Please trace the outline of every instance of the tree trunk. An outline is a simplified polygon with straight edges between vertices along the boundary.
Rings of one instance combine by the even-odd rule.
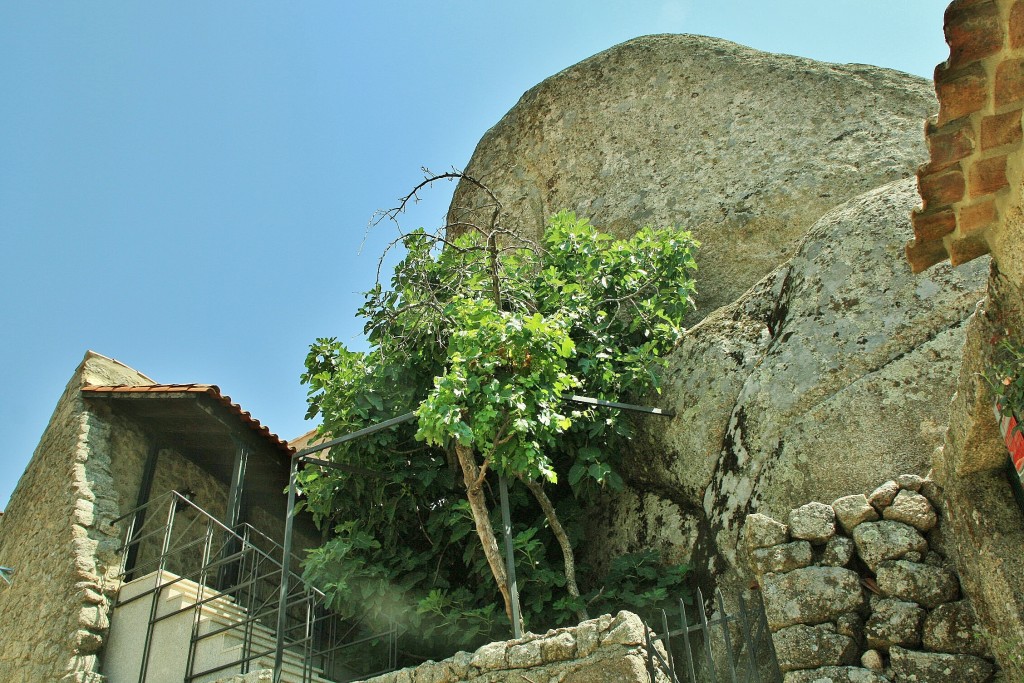
[[[513,619],[511,601],[507,576],[496,538],[491,524],[483,488],[484,478],[481,474],[481,468],[476,464],[474,449],[456,443],[455,451],[463,472],[467,495],[479,539],[489,566],[504,600],[506,614],[511,624]]]
[[[575,576],[575,566],[574,553],[568,538],[553,506],[543,489],[542,485],[525,477],[520,477],[539,503],[546,517],[552,531],[561,548],[564,560],[564,569],[567,591],[569,595],[578,600],[580,595]],[[589,619],[585,606],[580,600],[580,606],[576,611],[577,618],[582,622]]]

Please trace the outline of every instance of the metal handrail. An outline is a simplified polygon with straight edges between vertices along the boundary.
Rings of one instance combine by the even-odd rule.
[[[152,599],[138,680],[145,681],[156,624],[193,610],[192,631],[184,679],[186,683],[216,671],[232,669],[247,672],[251,662],[273,655],[277,663],[283,648],[300,656],[303,681],[315,676],[330,678],[338,652],[354,644],[338,642],[340,630],[351,634],[351,629],[339,629],[324,592],[304,581],[298,573],[286,572],[295,580],[284,597],[278,593],[286,575],[283,563],[274,556],[279,553],[284,561],[284,546],[245,522],[232,529],[177,491],[170,491],[113,519],[112,526],[132,517],[139,522],[130,524],[118,552],[122,554],[121,579],[151,569],[157,571],[153,587],[115,604],[121,606],[145,598]],[[200,642],[231,631],[242,640],[241,657],[198,673],[193,668],[197,662],[196,649]],[[187,597],[188,604],[160,614],[156,606],[168,588],[185,581],[196,584],[195,595]],[[275,615],[279,624],[275,648],[252,647],[261,622],[272,635]],[[388,664],[393,668],[397,631],[393,626],[388,631],[356,640],[356,644],[382,637],[386,639]],[[199,630],[200,616],[208,606],[230,619],[228,624],[210,624],[215,628]],[[207,581],[231,567],[229,586],[208,587]],[[174,557],[184,558],[186,570],[176,569],[181,575],[168,572],[167,567]],[[193,509],[185,524],[174,525],[179,512]],[[228,600],[233,607],[221,610],[212,604],[219,600]],[[154,549],[158,550],[156,557],[149,557]],[[282,615],[287,615],[281,632]],[[194,555],[199,567],[192,567]],[[154,511],[146,518],[146,509]],[[148,540],[147,549],[139,550]],[[155,511],[166,509],[165,515]]]
[[[272,562],[278,567],[282,567],[281,561],[261,549],[245,537],[223,523],[210,513],[176,490],[172,490],[153,499],[147,503],[139,506],[111,521],[112,526],[151,506],[155,506],[167,499],[175,499],[177,504],[184,504],[190,507],[214,524],[223,532],[231,535],[238,541],[251,548],[255,552]],[[115,551],[122,554],[128,547],[138,544],[162,531],[162,527],[138,538],[130,538],[130,533],[124,544]],[[310,584],[299,574],[295,572],[289,572],[290,576],[296,578],[309,590],[318,596],[326,598],[325,594],[314,586]],[[283,552],[283,546],[275,541],[265,534],[247,523],[243,523],[238,526],[244,526],[261,536]]]

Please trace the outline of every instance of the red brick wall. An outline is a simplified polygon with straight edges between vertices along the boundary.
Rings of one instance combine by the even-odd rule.
[[[948,258],[955,266],[990,252],[990,231],[997,229],[1009,193],[1008,160],[1021,148],[1024,99],[1024,0],[954,0],[945,11],[944,30],[951,56],[935,69],[935,86],[940,104],[939,116],[926,122],[925,130],[931,160],[919,168],[917,178],[923,206],[912,213],[915,238],[906,246],[907,257],[916,273]]]

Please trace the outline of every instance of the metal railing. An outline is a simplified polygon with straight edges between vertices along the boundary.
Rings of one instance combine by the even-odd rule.
[[[246,673],[274,659],[281,646],[300,673],[291,672],[289,679],[306,683],[323,679],[341,683],[393,670],[397,665],[397,628],[375,633],[360,621],[344,620],[329,610],[326,595],[293,573],[283,582],[283,546],[247,523],[231,529],[177,491],[171,491],[113,521],[113,525],[130,519],[122,547],[121,578],[126,582],[138,577],[153,576],[153,585],[140,593],[116,602],[115,608],[146,598],[150,603],[138,682],[146,683],[157,624],[191,612],[192,624],[184,682],[189,683],[218,672]],[[242,643],[235,658],[202,666],[197,654],[201,644],[227,633]],[[170,588],[178,584],[180,593],[186,595],[185,582],[195,583],[194,597],[177,609],[161,610],[160,605]],[[204,616],[217,611],[223,623],[200,627]],[[284,624],[283,638],[276,639],[277,624]],[[280,593],[282,583],[289,585],[286,595]]]
[[[777,683],[782,678],[760,596],[751,610],[742,595],[738,595],[738,610],[731,615],[727,612],[721,591],[716,591],[717,615],[708,620],[702,592],[698,589],[696,599],[696,612],[691,624],[691,617],[683,600],[679,600],[680,628],[670,629],[668,615],[665,610],[660,610],[661,624],[660,634],[649,627],[645,628],[648,672],[652,681],[665,680],[675,683],[686,681],[693,683]],[[701,641],[696,646],[692,640]]]

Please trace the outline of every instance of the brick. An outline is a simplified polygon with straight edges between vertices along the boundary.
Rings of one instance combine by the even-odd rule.
[[[971,166],[969,174],[970,182],[970,197],[974,198],[984,195],[993,193],[1009,185],[1006,174],[1006,155],[985,159],[975,161]]]
[[[985,150],[1004,145],[1019,143],[1022,138],[1022,129],[1021,125],[1022,109],[1017,109],[1006,113],[985,117],[981,123],[981,148]]]
[[[980,231],[997,220],[997,214],[995,203],[992,199],[960,208],[957,224],[961,235],[968,235]]]
[[[926,123],[926,135],[930,153],[930,159],[929,170],[934,171],[946,168],[970,155],[975,150],[975,138],[973,129],[968,119],[962,119],[942,127],[930,123]]]
[[[940,102],[939,125],[944,125],[948,122],[975,112],[983,108],[987,101],[987,81],[984,69],[980,63],[976,62],[966,67],[958,70],[949,69],[944,63],[937,66],[935,72],[936,91]]]
[[[965,190],[965,184],[964,177],[958,166],[939,172],[928,172],[927,166],[918,169],[918,188],[926,211],[951,204],[963,198]]]
[[[950,244],[949,251],[950,260],[953,266],[961,265],[989,253],[990,247],[982,234],[977,234],[954,241]]]
[[[1008,36],[1010,47],[1016,49],[1024,46],[1024,0],[1017,0],[1013,5],[1010,11],[1008,19]]]
[[[949,208],[945,208],[931,213],[914,211],[911,216],[915,237],[918,242],[939,239],[945,235],[951,233],[956,227],[957,223],[954,211]]]
[[[907,259],[910,264],[913,273],[919,273],[949,257],[946,248],[942,240],[930,240],[923,242],[908,242],[905,249]]]
[[[1024,59],[1008,59],[1001,62],[996,69],[995,78],[995,106],[1000,107],[1017,102],[1024,98]]]
[[[976,3],[969,8],[951,8],[946,13],[944,23],[944,32],[947,43],[950,47],[949,64],[955,69],[998,52],[1002,48],[1003,42],[1002,27],[997,6],[993,0]]]

